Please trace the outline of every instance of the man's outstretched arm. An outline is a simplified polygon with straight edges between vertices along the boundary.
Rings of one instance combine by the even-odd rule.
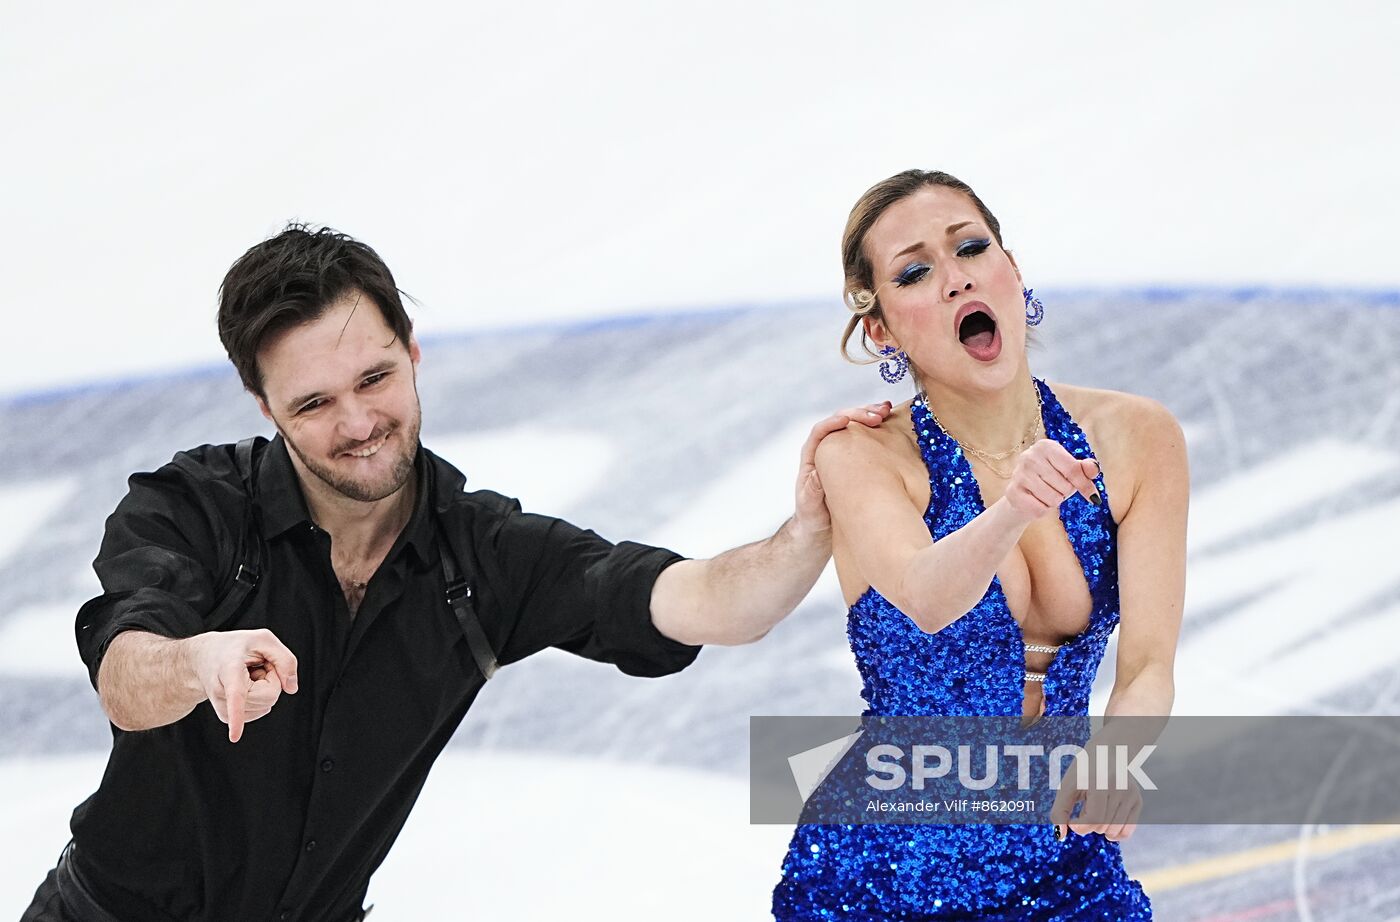
[[[806,597],[831,554],[831,521],[815,466],[816,447],[824,437],[854,421],[876,427],[891,413],[889,402],[839,412],[815,425],[803,447],[797,483],[795,513],[770,538],[730,550],[710,559],[680,561],[663,570],[652,589],[651,610],[653,623],[664,636],[689,645],[737,645],[759,640]]]

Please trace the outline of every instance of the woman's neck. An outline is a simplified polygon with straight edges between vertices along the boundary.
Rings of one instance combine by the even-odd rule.
[[[991,453],[1013,450],[1022,444],[1028,430],[1040,414],[1040,401],[1028,368],[1023,365],[1021,371],[1009,385],[1001,389],[968,391],[946,386],[936,381],[926,383],[925,395],[929,406],[944,430],[963,445]]]

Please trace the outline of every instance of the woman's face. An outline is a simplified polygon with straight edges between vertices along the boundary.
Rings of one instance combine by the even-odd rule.
[[[865,251],[871,263],[884,320],[866,319],[867,334],[878,346],[890,345],[905,352],[924,383],[932,380],[961,389],[1000,389],[1014,381],[1023,362],[1026,331],[1023,294],[1019,272],[1011,256],[1001,248],[970,197],[947,187],[929,186],[893,204],[877,219],[866,236]]]

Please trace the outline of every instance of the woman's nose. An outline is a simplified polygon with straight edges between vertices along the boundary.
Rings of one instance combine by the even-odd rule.
[[[950,277],[947,296],[950,300],[956,297],[960,293],[973,291],[973,282],[969,279],[961,278],[952,279]]]

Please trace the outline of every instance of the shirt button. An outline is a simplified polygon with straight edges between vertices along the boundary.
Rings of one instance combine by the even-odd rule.
[[[309,853],[314,851],[317,845],[316,840],[308,840],[305,846],[305,851]]]
[[[332,771],[334,767],[334,762],[332,758],[325,758],[322,762],[320,766],[323,773],[328,773]]]
[[[284,921],[290,919],[292,915],[291,910],[282,910],[279,915],[279,919]]]

